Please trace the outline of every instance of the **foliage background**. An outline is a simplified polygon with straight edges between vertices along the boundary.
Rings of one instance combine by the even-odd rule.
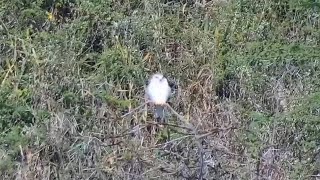
[[[0,81],[0,179],[200,179],[315,179],[320,173],[320,26],[320,2],[312,0],[250,0],[232,1],[228,0],[196,1],[183,0],[179,1],[153,0],[146,1],[130,0],[115,1],[111,0],[1,0],[0,13]],[[170,114],[169,122],[155,132],[149,127],[157,127],[150,109],[138,111],[122,119],[122,115],[143,103],[143,86],[149,75],[158,71],[164,73],[179,86],[171,100],[172,107],[184,116],[187,121],[182,121]]]

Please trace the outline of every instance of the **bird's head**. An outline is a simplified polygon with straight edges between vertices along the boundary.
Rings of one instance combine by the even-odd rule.
[[[151,81],[160,81],[160,82],[167,79],[165,77],[163,74],[157,73],[153,75],[152,74]]]
[[[158,74],[155,74],[151,77],[154,79],[162,79],[164,76],[162,74],[156,73]]]

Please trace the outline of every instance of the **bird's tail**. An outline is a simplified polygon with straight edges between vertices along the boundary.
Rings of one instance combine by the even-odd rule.
[[[155,116],[158,121],[162,123],[164,122],[165,114],[164,110],[164,106],[159,105],[155,105]]]

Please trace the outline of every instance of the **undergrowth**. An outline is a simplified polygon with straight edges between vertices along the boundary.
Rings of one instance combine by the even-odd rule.
[[[258,0],[229,1],[225,0],[209,1],[158,1],[68,0],[48,0],[2,1],[0,9],[0,149],[0,179],[200,179],[316,179],[320,174],[320,34],[319,3],[311,0],[298,1]],[[184,119],[180,119],[168,110],[168,122],[160,126],[152,116],[152,106],[145,106],[125,117],[122,116],[144,103],[144,85],[149,76],[156,72],[163,72],[177,87],[169,103]]]

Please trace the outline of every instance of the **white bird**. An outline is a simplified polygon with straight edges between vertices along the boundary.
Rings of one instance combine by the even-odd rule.
[[[152,75],[147,86],[146,90],[146,94],[149,100],[149,102],[152,102],[155,106],[155,114],[156,118],[160,118],[161,122],[163,120],[164,116],[164,107],[167,102],[168,99],[171,94],[171,89],[167,79],[161,74],[157,73],[153,75]]]

